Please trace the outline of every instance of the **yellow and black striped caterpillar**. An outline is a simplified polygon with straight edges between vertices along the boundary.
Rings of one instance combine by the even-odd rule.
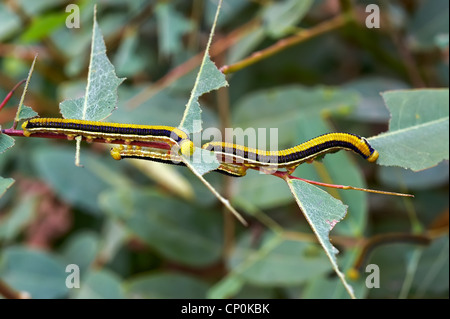
[[[379,155],[371,146],[364,137],[348,133],[327,133],[288,149],[277,151],[266,151],[224,142],[213,142],[205,143],[201,148],[214,152],[217,156],[221,165],[216,171],[233,176],[244,176],[248,168],[285,168],[291,171],[302,163],[312,161],[316,157],[343,149],[355,152],[370,162],[375,162]],[[65,119],[51,118],[27,120],[22,126],[25,137],[35,133],[62,133],[69,137],[82,136],[89,140],[99,138],[107,140],[123,140],[125,143],[135,141],[164,142],[171,146],[178,145],[180,155],[191,156],[194,151],[194,146],[188,135],[180,129],[168,126],[154,126]],[[111,154],[115,159],[128,158],[136,158],[156,161],[166,163],[184,165],[180,156],[170,151],[136,147],[132,148],[119,147],[112,149]]]

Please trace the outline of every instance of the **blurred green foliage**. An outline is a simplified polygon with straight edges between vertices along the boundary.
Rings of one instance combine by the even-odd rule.
[[[448,298],[448,159],[448,147],[448,138],[448,89],[448,35],[448,1],[389,1],[254,1],[224,0],[210,54],[217,67],[232,64],[301,30],[312,28],[342,13],[349,3],[354,21],[301,43],[226,77],[230,87],[201,97],[203,128],[226,126],[237,127],[278,128],[279,147],[288,147],[328,131],[347,131],[378,140],[377,134],[387,131],[391,115],[398,130],[443,121],[423,134],[420,130],[412,146],[398,140],[387,149],[394,161],[402,154],[409,166],[421,171],[375,165],[343,152],[326,156],[321,163],[303,164],[294,174],[311,180],[415,194],[414,200],[345,190],[324,189],[348,206],[347,216],[330,233],[333,245],[340,249],[336,259],[343,273],[351,268],[362,248],[362,239],[390,232],[435,232],[431,244],[425,247],[409,243],[394,243],[375,248],[365,263],[377,263],[381,272],[380,289],[367,289],[364,284],[364,270],[359,280],[348,280],[359,298]],[[349,298],[286,185],[279,179],[250,171],[246,177],[231,180],[212,173],[205,176],[251,223],[247,229],[236,223],[211,194],[186,168],[149,165],[145,169],[129,161],[114,161],[103,144],[82,144],[81,168],[74,166],[75,142],[16,137],[14,148],[10,137],[0,134],[0,197],[0,279],[18,291],[25,291],[35,298]],[[104,37],[108,55],[119,78],[127,77],[118,90],[118,109],[106,120],[114,122],[178,126],[194,85],[199,64],[191,68],[184,63],[204,50],[216,9],[217,1],[105,0],[98,4],[97,20]],[[82,97],[86,86],[94,10],[92,1],[73,1],[80,7],[80,28],[66,28],[66,1],[43,1],[19,0],[0,3],[0,95],[2,99],[17,82],[26,77],[35,52],[39,54],[25,102],[43,117],[60,117],[59,102]],[[365,28],[366,4],[376,3],[381,9],[381,29]],[[10,127],[21,94],[17,92],[0,114],[1,128]],[[81,271],[81,289],[66,288],[67,264],[77,264]],[[381,92],[424,87],[441,89],[425,92]],[[413,108],[419,118],[404,118],[400,106]],[[427,147],[434,156],[428,163],[416,153]],[[153,94],[135,106],[131,101],[151,90]],[[225,50],[218,55],[215,45],[225,38]],[[174,184],[185,188],[182,197]],[[168,73],[179,65],[181,73]]]

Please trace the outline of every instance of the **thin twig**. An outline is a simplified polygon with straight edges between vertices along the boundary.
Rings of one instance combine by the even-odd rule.
[[[310,184],[326,187],[339,189],[350,190],[348,189],[373,193],[377,193],[387,195],[389,195],[407,197],[414,197],[414,195],[401,193],[392,192],[377,190],[362,188],[344,185],[332,184],[324,183],[310,180],[290,175],[288,174],[290,173],[280,171],[276,171],[273,175],[277,176],[284,179],[288,178],[289,179],[294,179],[301,180]]]
[[[2,109],[8,102],[14,93],[15,90],[22,84],[26,82],[26,79],[24,79],[22,80],[14,86],[12,90],[7,94],[5,98],[0,105],[0,112]]]
[[[375,248],[381,245],[395,243],[409,243],[421,245],[427,245],[431,242],[431,238],[425,234],[395,233],[388,233],[376,235],[367,239],[363,242],[362,249],[351,270],[350,274],[353,279],[356,279],[369,255]]]
[[[274,55],[288,48],[327,32],[337,29],[345,25],[350,20],[349,16],[344,14],[335,17],[309,29],[302,30],[290,37],[280,40],[273,45],[260,51],[255,52],[250,56],[242,60],[231,65],[226,65],[221,68],[221,71],[225,74],[233,73]]]
[[[27,296],[29,295],[19,292],[16,291],[12,288],[6,283],[0,279],[0,295],[2,296],[6,299],[24,299],[30,296]]]

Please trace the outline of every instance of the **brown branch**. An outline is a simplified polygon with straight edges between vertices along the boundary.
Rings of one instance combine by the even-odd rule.
[[[420,245],[427,245],[431,242],[431,238],[427,234],[422,235],[418,234],[402,233],[388,233],[384,234],[379,234],[367,239],[363,243],[363,247],[360,253],[353,266],[349,272],[349,276],[353,279],[357,279],[365,262],[368,258],[372,251],[376,248],[382,245],[396,243],[408,243]]]
[[[325,33],[339,28],[345,25],[351,20],[349,15],[340,15],[309,29],[302,30],[290,37],[280,40],[273,45],[260,51],[255,52],[250,56],[242,60],[231,65],[226,65],[221,68],[221,71],[225,74],[233,73],[256,63],[264,59],[266,59],[288,48],[310,39],[311,39]]]
[[[2,57],[13,56],[20,60],[33,60],[36,53],[38,53],[40,58],[44,59],[44,60],[49,58],[48,52],[46,48],[38,45],[22,45],[18,44],[0,43],[0,56]]]
[[[29,297],[29,295],[25,293],[16,291],[12,288],[6,283],[0,279],[0,295],[4,297],[6,299],[28,299]]]

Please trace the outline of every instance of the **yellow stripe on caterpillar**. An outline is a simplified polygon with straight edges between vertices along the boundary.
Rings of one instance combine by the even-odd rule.
[[[24,136],[29,136],[35,133],[48,133],[63,134],[72,139],[77,136],[82,136],[91,141],[97,138],[108,140],[123,140],[129,143],[133,141],[164,142],[172,146],[176,144],[180,146],[180,152],[184,155],[189,156],[193,154],[194,146],[185,132],[175,127],[157,125],[157,126],[131,124],[113,123],[72,119],[48,118],[39,118],[26,121],[22,124]]]
[[[349,133],[329,133],[317,137],[298,145],[288,149],[277,151],[268,151],[256,149],[230,143],[222,142],[213,142],[205,143],[202,148],[208,150],[213,151],[220,156],[222,162],[230,163],[228,162],[243,164],[250,167],[263,167],[292,168],[297,166],[306,161],[311,161],[316,157],[343,149],[350,150],[360,155],[367,160],[371,162],[375,162],[379,155],[377,151],[373,149],[365,138]]]
[[[110,153],[113,158],[117,160],[120,160],[124,158],[131,158],[147,160],[158,162],[161,162],[167,164],[185,166],[181,156],[168,150],[154,148],[148,147],[143,147],[128,145],[127,147],[120,145],[111,149]],[[248,168],[242,165],[236,164],[232,164],[222,163],[215,171],[223,174],[228,175],[235,177],[240,177],[245,176]]]

